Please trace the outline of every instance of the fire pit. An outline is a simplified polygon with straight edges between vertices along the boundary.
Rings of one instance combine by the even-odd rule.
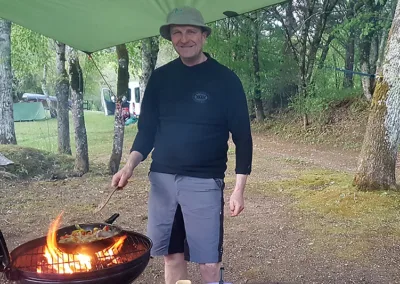
[[[15,281],[19,283],[41,283],[45,284],[64,283],[77,283],[81,284],[94,283],[98,284],[105,283],[122,284],[131,283],[145,270],[150,258],[150,251],[152,244],[151,240],[145,236],[136,232],[124,230],[119,234],[119,237],[111,247],[104,250],[85,254],[68,254],[64,252],[57,247],[56,236],[58,222],[56,221],[50,228],[47,236],[35,239],[21,245],[9,253],[3,235],[0,230],[0,272],[3,272],[8,280]]]

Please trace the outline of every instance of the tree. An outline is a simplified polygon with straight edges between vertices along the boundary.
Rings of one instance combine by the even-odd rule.
[[[11,30],[11,40],[12,50],[11,55],[13,78],[13,92],[18,97],[24,93],[28,92],[33,93],[42,93],[47,96],[55,95],[56,68],[55,59],[56,57],[54,41],[42,35],[13,23]],[[50,108],[53,118],[56,114],[56,110],[51,108]]]
[[[353,75],[352,71],[354,71],[355,51],[355,27],[350,23],[347,40],[345,44],[346,53],[345,58],[345,69],[351,71],[344,74],[343,85],[344,88],[354,88],[354,82]],[[356,4],[355,0],[351,0],[347,2],[346,17],[346,21],[350,21],[354,18],[355,14],[355,4]]]
[[[116,51],[118,60],[118,70],[117,89],[117,93],[115,102],[116,106],[115,111],[114,134],[112,153],[110,158],[109,165],[109,172],[114,175],[119,169],[123,149],[124,131],[124,120],[122,114],[122,110],[121,106],[123,97],[127,96],[128,92],[129,76],[129,57],[127,49],[125,44],[121,44],[116,47]]]
[[[385,57],[383,64],[382,72],[376,81],[376,86],[372,98],[368,122],[363,144],[360,156],[358,169],[354,179],[354,183],[359,190],[375,190],[396,188],[396,182],[395,169],[400,136],[400,82],[398,73],[398,69],[400,65],[400,58],[397,53],[400,49],[400,1],[397,5],[395,14],[387,42]]]
[[[311,84],[313,79],[314,69],[317,53],[321,46],[322,37],[326,27],[328,18],[337,4],[338,0],[325,0],[321,1],[317,0],[295,1],[290,0],[284,12],[288,21],[276,7],[275,12],[276,17],[281,23],[285,31],[286,36],[294,58],[299,68],[300,80],[299,84],[301,92],[300,94],[303,98],[307,97],[309,91],[308,89]],[[295,2],[297,6],[296,10],[300,19],[298,26],[291,26],[295,25],[294,16],[294,7]],[[309,124],[307,111],[303,112],[303,123],[305,128]]]
[[[266,118],[262,99],[262,95],[261,84],[259,51],[260,47],[260,35],[262,32],[262,25],[265,21],[264,17],[260,17],[256,11],[253,18],[253,15],[245,16],[250,22],[250,28],[252,36],[251,49],[253,73],[254,87],[253,89],[255,114],[256,114],[256,120],[259,122],[263,122]]]
[[[359,1],[363,4],[361,11],[360,16],[363,19],[362,26],[363,24],[359,46],[360,52],[360,65],[362,73],[375,74],[376,70],[376,64],[378,60],[379,50],[379,31],[383,29],[382,22],[383,21],[379,20],[382,10],[386,4],[387,0],[378,1],[370,0]],[[370,101],[374,90],[375,80],[374,76],[364,76],[362,79],[362,83],[364,95]]]
[[[83,175],[89,171],[89,164],[88,149],[87,136],[85,124],[83,104],[83,86],[84,86],[82,70],[79,61],[78,53],[75,49],[71,49],[69,55],[69,69],[70,81],[72,104],[72,115],[74,124],[74,128],[76,149],[75,165],[74,169],[79,175]]]
[[[11,22],[4,20],[0,19],[0,144],[16,144],[17,142],[15,133],[13,113],[12,79],[11,62],[11,41],[10,37],[11,31]]]
[[[158,54],[159,48],[159,41],[158,37],[153,37],[151,38],[143,39],[141,43],[142,51],[142,73],[140,77],[140,83],[139,81],[140,89],[140,101],[142,101],[145,89],[152,72],[155,68],[157,61]]]
[[[72,154],[70,144],[69,121],[69,84],[68,75],[66,71],[65,64],[66,59],[65,52],[66,48],[64,43],[56,42],[56,59],[57,75],[56,86],[57,108],[58,137],[58,152],[61,154]]]

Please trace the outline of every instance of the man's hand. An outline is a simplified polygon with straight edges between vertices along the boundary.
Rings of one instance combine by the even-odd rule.
[[[244,201],[243,192],[236,190],[234,190],[230,198],[230,208],[231,216],[233,217],[237,216],[243,211],[244,207]]]
[[[111,185],[113,186],[111,187],[120,187],[121,189],[127,185],[128,181],[128,179],[132,176],[133,172],[133,170],[129,167],[125,166],[113,176]]]
[[[142,154],[136,151],[132,151],[129,156],[126,165],[114,175],[112,179],[111,186],[116,187],[120,187],[121,189],[127,185],[128,181],[128,179],[132,176],[133,172],[137,165],[141,162],[143,158]]]
[[[231,216],[234,217],[238,215],[243,211],[244,207],[244,199],[243,194],[244,196],[244,191],[247,179],[247,175],[240,174],[236,174],[236,184],[233,192],[230,198],[230,208]]]

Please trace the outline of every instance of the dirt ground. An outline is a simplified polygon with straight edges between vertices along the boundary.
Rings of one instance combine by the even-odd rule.
[[[245,197],[245,209],[239,217],[230,218],[226,206],[224,254],[225,281],[237,284],[244,283],[400,283],[400,243],[390,236],[383,240],[379,239],[374,240],[373,250],[366,252],[358,259],[348,260],[338,257],[329,246],[316,248],[314,244],[316,240],[304,227],[305,222],[309,222],[310,218],[288,205],[293,201],[288,197],[259,192],[256,185],[268,181],[281,179],[311,168],[323,168],[349,172],[354,172],[356,168],[358,152],[344,151],[327,147],[308,146],[281,141],[271,137],[256,135],[254,139],[254,154],[253,173],[250,177]],[[131,184],[124,190],[116,193],[106,207],[98,214],[91,213],[107,192],[110,180],[109,176],[98,173],[79,178],[50,182],[2,183],[0,189],[0,226],[10,250],[26,241],[45,235],[51,222],[60,212],[64,210],[63,225],[79,222],[95,222],[104,220],[116,212],[121,213],[116,224],[128,229],[145,233],[147,214],[147,195],[149,187],[147,180],[148,161],[139,168]],[[135,283],[163,283],[163,268],[161,259],[152,259],[145,271]],[[227,204],[233,184],[233,165],[231,160],[229,167],[225,197]],[[190,273],[193,283],[200,283],[197,267],[191,264]],[[350,234],[342,236],[344,245],[358,241],[350,238]],[[9,283],[1,279],[0,283]]]

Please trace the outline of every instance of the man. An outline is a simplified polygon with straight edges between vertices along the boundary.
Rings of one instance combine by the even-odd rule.
[[[153,149],[149,178],[151,185],[148,208],[148,228],[147,235],[153,240],[152,256],[164,256],[165,268],[165,283],[175,284],[177,280],[187,279],[186,261],[199,263],[201,276],[205,283],[219,281],[219,267],[222,257],[223,223],[223,194],[227,157],[229,132],[236,147],[236,184],[230,199],[230,208],[231,216],[236,216],[245,208],[243,195],[247,178],[251,171],[252,155],[252,139],[246,97],[240,80],[233,72],[202,51],[206,38],[211,34],[211,29],[205,25],[201,13],[194,8],[184,7],[173,10],[168,16],[167,23],[160,28],[160,35],[171,42],[180,57],[153,71],[146,88],[141,108],[141,115],[138,122],[138,131],[127,164],[113,177],[112,186],[124,187],[138,164],[146,158]]]

